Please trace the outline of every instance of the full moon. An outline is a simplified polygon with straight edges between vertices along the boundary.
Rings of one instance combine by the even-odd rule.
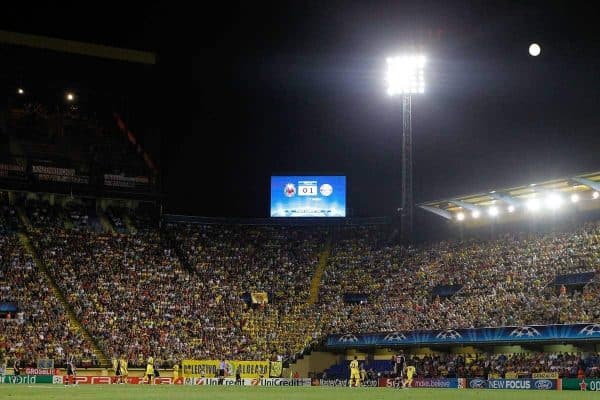
[[[532,43],[529,47],[529,54],[532,56],[538,56],[541,52],[541,47],[536,43]]]

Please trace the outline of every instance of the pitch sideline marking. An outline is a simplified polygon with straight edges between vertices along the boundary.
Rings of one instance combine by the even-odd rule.
[[[58,385],[54,386],[49,386],[31,385],[26,386],[29,388],[44,388],[48,389],[49,388],[54,389],[52,388],[61,389],[65,389],[66,387],[67,386],[62,386]]]

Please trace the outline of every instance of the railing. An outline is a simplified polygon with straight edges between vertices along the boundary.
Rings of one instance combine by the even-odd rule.
[[[246,218],[208,217],[181,215],[163,214],[163,220],[168,223],[179,223],[202,224],[211,225],[209,224],[230,225],[285,225],[308,226],[320,225],[325,226],[350,225],[384,225],[392,223],[392,219],[387,217],[357,218],[263,218]]]

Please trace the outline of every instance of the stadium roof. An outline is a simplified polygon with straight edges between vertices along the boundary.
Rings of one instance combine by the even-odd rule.
[[[54,38],[44,36],[27,34],[0,30],[0,44],[4,44],[29,47],[54,51],[108,59],[145,64],[156,64],[156,55],[150,52],[144,51],[121,48],[77,41]]]
[[[556,212],[569,206],[582,210],[600,209],[600,171],[509,188],[490,189],[489,191],[422,203],[417,206],[422,209],[444,218],[458,222],[476,220],[480,221],[501,219],[503,215],[510,214],[513,220],[525,214],[543,214],[549,211]]]

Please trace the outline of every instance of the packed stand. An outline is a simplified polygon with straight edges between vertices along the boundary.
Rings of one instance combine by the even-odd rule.
[[[266,292],[271,295],[270,302],[261,308],[242,303],[239,314],[242,330],[251,341],[250,347],[256,358],[261,359],[292,355],[304,349],[308,344],[321,337],[320,322],[311,307],[307,304],[311,281],[318,262],[318,255],[326,243],[327,231],[322,229],[272,226],[184,225],[180,224],[168,227],[174,234],[184,260],[201,280],[208,283],[210,297],[220,297],[227,294],[239,299],[245,294],[253,292]]]
[[[593,283],[580,290],[558,294],[545,287],[557,274],[600,271],[600,223],[587,223],[574,230],[524,235],[506,235],[493,240],[450,241],[409,248],[389,244],[391,234],[387,225],[347,226],[327,229],[314,227],[171,224],[161,231],[150,214],[109,211],[108,216],[119,229],[117,233],[102,233],[90,208],[74,205],[61,209],[30,201],[25,208],[32,224],[29,234],[41,257],[81,321],[108,355],[126,355],[132,365],[141,365],[149,354],[168,363],[186,358],[269,359],[296,354],[331,333],[469,328],[491,326],[584,322],[600,321],[600,285]],[[331,251],[320,286],[318,303],[309,302],[311,280],[319,263],[319,256],[331,239]],[[450,298],[435,298],[430,294],[437,285],[461,284],[462,290]],[[268,292],[269,303],[258,307],[246,300],[252,292]],[[364,295],[367,301],[349,305],[343,297],[348,294]],[[14,217],[9,208],[2,208],[2,221]]]
[[[323,238],[312,232],[279,228],[271,228],[181,227],[172,227],[187,252],[192,271],[182,266],[176,254],[165,242],[156,228],[150,226],[131,234],[104,233],[87,230],[79,226],[69,228],[51,222],[30,230],[30,235],[53,278],[58,283],[81,322],[109,355],[126,355],[132,365],[142,364],[149,353],[167,364],[186,358],[269,359],[297,351],[310,339],[315,339],[314,328],[318,323],[305,308],[312,275],[318,259],[318,251],[323,245]],[[243,300],[243,294],[261,290],[271,294],[271,302],[263,307],[252,307]]]
[[[102,233],[60,228],[46,228],[45,230],[32,232],[32,236],[48,269],[72,306],[78,318],[108,355],[126,355],[132,365],[141,365],[149,353],[164,361],[171,360],[190,355],[196,336],[206,337],[200,318],[205,314],[202,309],[194,307],[195,299],[202,291],[201,285],[182,270],[175,256],[167,249],[163,249],[157,232],[132,235]]]
[[[330,333],[413,330],[418,329],[447,329],[559,323],[594,322],[600,321],[600,284],[592,283],[582,289],[558,295],[545,287],[557,274],[593,271],[600,272],[600,223],[587,223],[572,231],[508,235],[489,241],[474,240],[438,243],[408,250],[399,246],[379,246],[376,238],[378,231],[358,227],[354,238],[337,241],[332,252],[332,258],[321,287],[321,313],[332,316],[326,329]],[[462,290],[452,297],[443,299],[431,297],[431,292],[437,285],[463,284]],[[368,295],[367,304],[348,304],[343,301],[344,294],[357,291]]]
[[[21,360],[21,366],[35,366],[38,359],[49,358],[54,360],[56,366],[64,365],[68,356],[79,365],[97,363],[89,345],[80,334],[73,328],[64,309],[50,288],[46,279],[38,270],[33,260],[21,244],[17,234],[6,232],[3,225],[0,229],[0,303],[16,303],[17,313],[6,312],[0,319],[0,359],[11,365],[15,358]]]

